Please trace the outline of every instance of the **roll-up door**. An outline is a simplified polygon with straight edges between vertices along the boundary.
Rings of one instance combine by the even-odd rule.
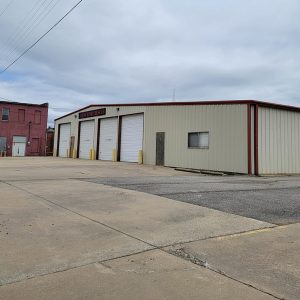
[[[138,115],[123,116],[122,119],[121,140],[120,159],[121,161],[132,162],[138,162],[138,156],[139,150],[142,150],[143,144],[143,114],[136,114]]]
[[[84,121],[80,122],[80,131],[79,150],[79,158],[85,159],[89,159],[90,157],[90,152],[93,148],[94,130],[94,121]]]
[[[112,153],[113,149],[116,149],[117,145],[117,137],[118,119],[116,118],[109,118],[105,119],[101,119],[100,123],[100,127],[99,148],[99,152],[98,156],[100,160],[112,160]]]
[[[69,153],[70,145],[71,127],[71,124],[67,123],[69,124],[60,124],[59,135],[59,151],[58,156],[61,157],[68,157]]]

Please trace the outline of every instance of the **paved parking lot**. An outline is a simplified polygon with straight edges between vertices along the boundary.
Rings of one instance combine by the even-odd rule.
[[[102,184],[133,190],[139,191],[210,208],[255,219],[260,220],[279,225],[300,222],[300,177],[265,177],[231,176],[181,176],[144,177],[114,178],[100,178],[82,179],[87,181]]]
[[[5,158],[0,161],[0,299],[231,299],[300,299],[300,274],[299,177],[259,178],[243,176],[231,177],[221,177],[193,175],[166,168],[119,163],[52,158]]]

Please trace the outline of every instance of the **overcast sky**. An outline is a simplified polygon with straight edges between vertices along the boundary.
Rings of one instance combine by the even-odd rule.
[[[35,47],[7,71],[0,75],[0,96],[14,101],[39,103],[50,102],[49,123],[53,125],[53,119],[71,111],[92,103],[116,103],[158,101],[172,101],[174,87],[177,101],[232,99],[256,99],[300,106],[300,0],[253,0],[249,1],[227,0],[186,0],[85,0]],[[0,0],[0,64],[2,69],[48,29],[78,1],[70,0]]]

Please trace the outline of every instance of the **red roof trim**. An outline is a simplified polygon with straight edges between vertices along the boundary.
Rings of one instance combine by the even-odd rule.
[[[147,102],[140,103],[136,103],[114,104],[93,104],[89,105],[67,114],[55,119],[56,121],[73,114],[88,108],[91,107],[115,107],[138,106],[167,106],[190,105],[223,105],[246,104],[256,104],[260,106],[271,108],[281,109],[286,110],[300,112],[300,107],[279,104],[268,102],[253,100],[216,100],[214,101],[203,101],[181,102],[157,102],[145,103]]]

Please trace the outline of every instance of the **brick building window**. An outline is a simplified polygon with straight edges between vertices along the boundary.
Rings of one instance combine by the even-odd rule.
[[[34,123],[36,124],[40,124],[41,122],[41,111],[36,110],[34,114]]]
[[[18,112],[18,121],[22,123],[25,121],[25,109],[19,109]]]
[[[2,111],[2,121],[8,121],[9,119],[9,109],[7,108],[3,108]]]

